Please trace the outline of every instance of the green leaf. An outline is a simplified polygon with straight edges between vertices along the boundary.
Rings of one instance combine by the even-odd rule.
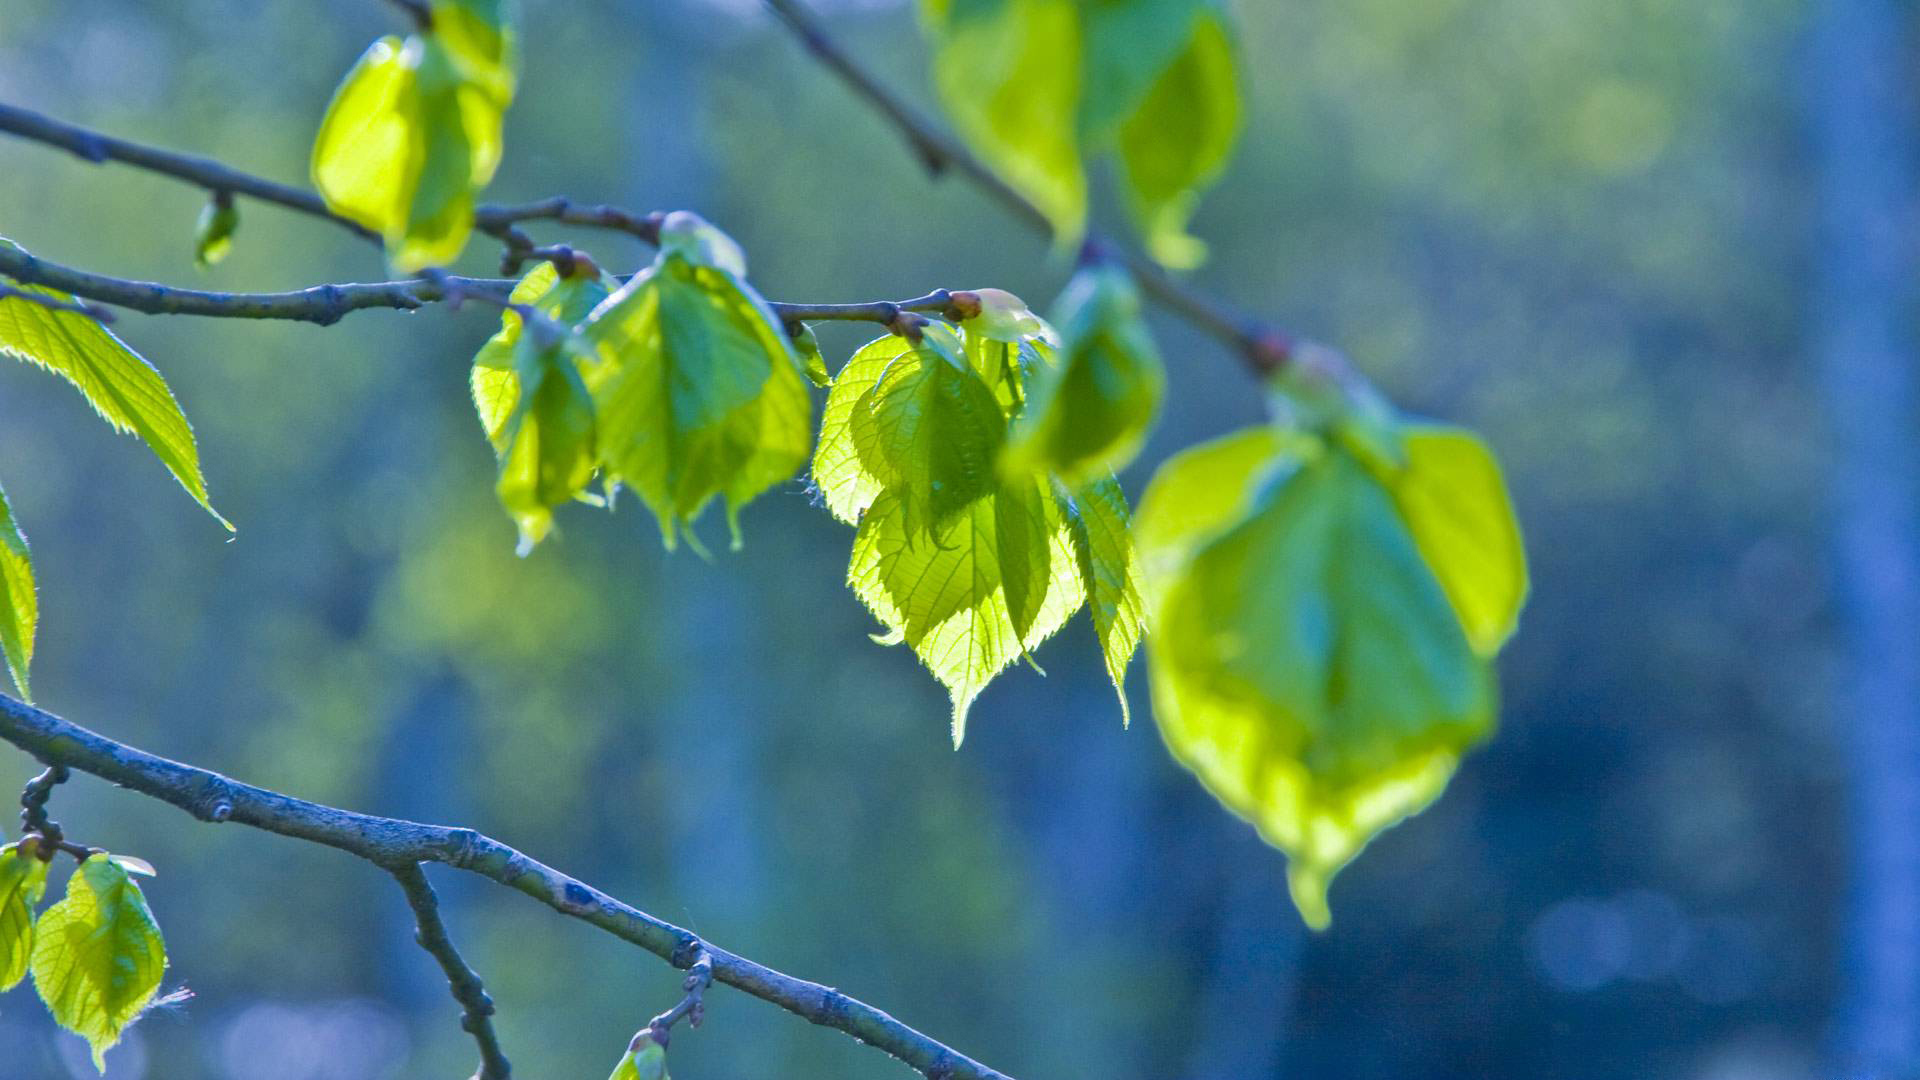
[[[1080,121],[1083,142],[1090,148],[1107,149],[1117,136],[1119,125],[1141,106],[1156,82],[1182,52],[1190,37],[1196,16],[1206,6],[1207,0],[1101,0],[1080,4],[1083,21],[1084,85]]]
[[[956,747],[963,741],[970,704],[998,672],[1057,631],[1085,599],[1062,515],[1053,499],[1037,479],[978,498],[942,525],[910,524],[900,497],[890,490],[879,495],[860,522],[849,569],[848,583],[879,620],[902,639],[948,690],[953,705],[952,730]]]
[[[923,0],[922,13],[934,51],[934,77],[942,100],[963,136],[993,167],[1040,208],[1052,224],[1058,245],[1069,248],[1083,235],[1087,213],[1087,184],[1079,146],[1076,119],[1081,90],[1080,21],[1074,0]]]
[[[895,361],[914,355],[917,347],[903,337],[886,336],[869,343],[858,350],[832,379],[824,408],[818,443],[812,460],[811,479],[830,512],[838,519],[850,525],[856,524],[885,485],[862,464],[854,436],[854,421],[858,407]]]
[[[23,699],[30,701],[29,669],[33,654],[38,618],[36,589],[28,543],[14,518],[4,490],[0,488],[0,648],[15,685]]]
[[[600,447],[603,463],[638,494],[658,518],[667,547],[713,497],[724,497],[736,548],[739,543],[737,516],[740,508],[767,489],[792,477],[806,461],[810,438],[811,403],[792,342],[766,303],[749,285],[724,268],[696,263],[677,250],[668,251],[604,302],[582,330],[600,360],[587,375],[600,421]]]
[[[1307,922],[1318,929],[1329,921],[1325,892],[1332,877],[1378,832],[1428,805],[1443,789],[1463,751],[1492,730],[1495,695],[1489,666],[1473,649],[1391,497],[1374,473],[1340,446],[1297,434],[1244,433],[1174,458],[1155,479],[1143,501],[1136,534],[1149,575],[1155,633],[1149,644],[1156,718],[1170,749],[1228,808],[1251,821],[1266,840],[1287,852],[1292,896]]]
[[[203,270],[224,260],[231,250],[233,236],[238,226],[238,211],[230,196],[224,198],[216,196],[203,207],[196,224],[195,262]]]
[[[520,383],[515,371],[517,347],[523,333],[524,321],[517,311],[503,310],[501,329],[476,352],[470,383],[476,409],[485,433],[497,452],[505,449],[504,431],[520,397]],[[531,306],[563,327],[576,328],[618,285],[610,276],[578,274],[562,279],[552,264],[543,261],[521,278],[509,295],[509,304]]]
[[[643,1029],[631,1042],[628,1051],[617,1065],[608,1080],[670,1080],[666,1062],[666,1048],[656,1041],[647,1030]]]
[[[1139,563],[1128,527],[1129,511],[1118,482],[1110,477],[1081,488],[1068,504],[1068,519],[1075,560],[1101,646],[1106,668],[1118,697],[1124,726],[1130,726],[1130,711],[1124,685],[1126,667],[1146,634]]]
[[[479,20],[453,18],[446,40],[438,32],[401,39],[389,36],[374,43],[349,72],[331,102],[315,142],[312,163],[313,180],[331,210],[382,234],[394,267],[409,272],[450,262],[460,254],[471,231],[475,193],[489,182],[500,160],[503,116],[512,94],[510,55],[501,68],[487,59],[487,46],[477,39]],[[455,3],[436,6],[463,10],[476,5]]]
[[[1384,479],[1424,559],[1447,594],[1474,649],[1483,656],[1493,656],[1513,633],[1529,590],[1529,574],[1520,532],[1498,463],[1484,443],[1468,430],[1417,424],[1406,428],[1403,439],[1405,467]]]
[[[942,527],[968,504],[993,490],[996,461],[1006,434],[1006,416],[992,393],[967,364],[938,348],[930,337],[925,344],[893,362],[856,404],[851,419],[854,445],[863,468],[898,498],[909,530]]]
[[[39,916],[30,963],[36,988],[59,1024],[90,1041],[95,1066],[104,1072],[104,1054],[152,1001],[167,965],[164,942],[139,886],[105,853],[96,853],[85,860],[68,880],[66,895]]]
[[[430,9],[433,33],[444,45],[456,64],[463,79],[482,90],[503,110],[512,102],[518,78],[518,5],[511,0],[433,0]]]
[[[1131,208],[1154,258],[1177,269],[1194,267],[1205,259],[1206,245],[1185,231],[1200,194],[1216,180],[1232,156],[1241,125],[1241,102],[1234,51],[1225,19],[1210,9],[1196,17],[1187,46],[1159,78],[1142,104],[1121,124],[1118,150]]]
[[[0,849],[0,992],[12,989],[26,976],[34,935],[34,911],[44,892],[48,864],[24,849],[20,843]]]
[[[1064,339],[1057,363],[1040,367],[1033,375],[1025,405],[1008,444],[1005,467],[1017,471],[1052,471],[1073,488],[1096,480],[1130,463],[1156,418],[1166,382],[1164,368],[1142,318],[1140,298],[1130,278],[1118,268],[1094,267],[1077,274],[1063,295],[1056,320]]]
[[[577,499],[586,489],[597,469],[594,403],[579,370],[580,350],[571,338],[542,348],[528,334],[518,342],[515,373],[523,392],[501,432],[500,472],[496,490],[503,506],[514,519],[520,531],[519,553],[525,557],[550,532],[554,508]]]
[[[801,358],[803,369],[809,380],[817,387],[826,388],[832,384],[832,377],[827,368],[818,340],[811,327],[801,325],[799,333],[793,336],[794,347]]]
[[[101,417],[117,431],[137,434],[197,502],[231,531],[232,526],[214,510],[209,501],[192,430],[162,376],[101,323],[74,311],[55,310],[19,297],[0,298],[0,353],[32,363],[66,379],[80,390]],[[19,284],[14,287],[72,304],[72,295],[42,287]]]

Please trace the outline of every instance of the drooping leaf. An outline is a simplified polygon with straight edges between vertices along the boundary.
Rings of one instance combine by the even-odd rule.
[[[848,583],[878,619],[905,642],[950,692],[954,745],[962,742],[972,701],[997,673],[1058,630],[1084,599],[1058,511],[1047,492],[1034,496],[1037,480],[978,498],[940,527],[910,526],[901,500],[890,490],[879,495],[861,520],[849,568]]]
[[[791,339],[758,292],[724,266],[694,260],[703,256],[696,245],[676,245],[602,303],[582,330],[600,360],[587,377],[599,418],[602,462],[638,494],[658,518],[665,542],[672,548],[679,532],[716,496],[724,499],[736,547],[738,510],[761,493],[793,476],[807,459],[811,402]]]
[[[232,526],[214,510],[209,501],[193,431],[162,376],[102,324],[78,312],[55,310],[19,297],[0,298],[0,354],[11,355],[63,377],[81,391],[100,416],[117,431],[137,434],[197,502],[231,531]],[[57,290],[21,284],[14,287],[72,304],[74,297]]]
[[[519,554],[526,555],[550,532],[554,508],[577,499],[592,480],[597,468],[594,404],[580,371],[581,352],[572,337],[543,347],[526,334],[516,346],[515,376],[523,392],[501,431],[500,472],[497,485],[498,498],[520,528]]]
[[[666,1062],[666,1048],[651,1036],[650,1032],[643,1029],[631,1042],[628,1050],[610,1076],[608,1080],[670,1080]]]
[[[460,254],[471,232],[475,193],[489,182],[500,160],[503,117],[513,92],[511,29],[489,30],[487,20],[474,12],[494,6],[472,0],[436,3],[447,12],[448,28],[401,38],[389,36],[374,43],[348,73],[329,106],[315,141],[312,164],[313,181],[332,211],[382,233],[393,266],[407,272],[448,263]]]
[[[941,98],[964,137],[992,166],[1045,213],[1062,248],[1076,244],[1084,231],[1087,212],[1087,184],[1079,146],[1076,117],[1081,94],[1080,21],[1074,0],[923,0],[922,13],[934,50],[934,76]]]
[[[1064,339],[1057,363],[1043,366],[1032,375],[1025,405],[1008,444],[1005,465],[1015,471],[1051,471],[1072,487],[1092,482],[1130,463],[1156,418],[1165,383],[1165,371],[1141,315],[1141,301],[1129,277],[1116,267],[1092,267],[1077,274],[1063,295],[1056,321]]]
[[[857,351],[832,379],[823,412],[819,441],[811,464],[811,481],[831,513],[846,524],[855,525],[885,485],[862,465],[854,434],[856,409],[893,363],[913,355],[917,346],[900,336],[885,336],[867,344]]]
[[[10,990],[26,976],[34,934],[34,910],[44,893],[47,864],[32,853],[23,850],[21,843],[0,848],[0,992]]]
[[[1120,125],[1141,106],[1157,81],[1181,53],[1191,35],[1193,21],[1210,0],[1084,0],[1080,5],[1084,61],[1083,91],[1079,117],[1083,142],[1090,150],[1107,150],[1117,137]]]
[[[196,223],[195,262],[200,268],[206,269],[224,260],[231,250],[233,237],[238,227],[238,209],[230,198],[214,197],[203,208]]]
[[[803,325],[793,337],[794,346],[802,361],[803,369],[809,380],[818,387],[825,388],[831,384],[833,378],[828,370],[817,337],[811,328]]]
[[[102,853],[89,856],[68,879],[66,895],[39,916],[30,963],[36,988],[58,1023],[89,1041],[96,1067],[104,1073],[104,1055],[154,998],[167,964],[164,942],[139,886],[108,856]]]
[[[1482,441],[1466,430],[1428,425],[1407,427],[1403,441],[1406,466],[1385,480],[1422,556],[1445,590],[1474,649],[1484,656],[1493,656],[1513,633],[1530,585],[1522,539],[1498,463]]]
[[[993,490],[997,458],[1006,433],[1006,416],[992,394],[968,365],[930,340],[892,363],[856,404],[851,419],[853,442],[863,469],[898,497],[908,530],[939,529],[968,504]]]
[[[1081,488],[1068,503],[1070,532],[1076,563],[1102,650],[1104,663],[1119,699],[1123,724],[1130,727],[1130,712],[1124,685],[1126,668],[1146,632],[1139,563],[1129,529],[1129,511],[1117,481],[1109,477]]]
[[[1157,722],[1171,750],[1228,808],[1251,821],[1267,841],[1287,851],[1293,900],[1310,926],[1327,924],[1326,888],[1332,877],[1378,832],[1428,805],[1443,789],[1463,751],[1491,731],[1495,695],[1487,661],[1475,653],[1386,487],[1341,445],[1298,433],[1243,433],[1169,460],[1143,499],[1136,534],[1149,575],[1155,633],[1148,644]]]
[[[505,449],[504,430],[520,397],[520,382],[515,373],[516,350],[525,326],[518,312],[510,308],[502,312],[502,328],[477,351],[471,376],[471,390],[482,427],[497,452]],[[609,276],[578,273],[563,279],[550,262],[541,262],[522,277],[509,295],[509,304],[531,306],[563,328],[572,328],[584,321],[618,284]]]
[[[31,702],[29,675],[37,627],[37,598],[30,551],[26,538],[16,522],[4,490],[0,490],[0,651],[21,697]]]
[[[1234,50],[1224,17],[1210,8],[1196,16],[1186,46],[1163,72],[1143,102],[1120,126],[1119,153],[1129,204],[1154,258],[1170,267],[1190,268],[1205,260],[1206,245],[1186,231],[1200,194],[1214,183],[1231,157],[1241,127],[1241,101]]]
[[[503,111],[511,102],[515,93],[518,75],[517,4],[512,0],[433,0],[430,9],[433,33],[445,46],[465,81],[484,91]]]

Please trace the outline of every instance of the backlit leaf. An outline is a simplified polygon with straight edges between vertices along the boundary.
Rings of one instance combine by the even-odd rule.
[[[1129,277],[1116,268],[1094,267],[1076,275],[1063,296],[1056,322],[1064,338],[1057,362],[1033,373],[1025,404],[1007,448],[1006,467],[1018,471],[1051,471],[1072,487],[1094,481],[1130,463],[1156,418],[1165,383],[1164,368],[1142,319],[1140,299]]]
[[[792,477],[806,461],[810,440],[811,401],[792,342],[764,299],[726,268],[692,261],[700,252],[678,249],[662,252],[654,264],[606,299],[582,330],[600,360],[587,376],[599,417],[601,457],[605,465],[640,496],[658,518],[665,542],[672,548],[679,532],[716,496],[724,499],[736,547],[738,510],[765,490]]]
[[[39,916],[30,963],[36,988],[58,1023],[90,1041],[95,1065],[104,1073],[104,1054],[152,1001],[167,965],[164,942],[139,886],[108,856],[102,853],[89,856],[70,876],[65,896]]]
[[[1087,211],[1086,179],[1079,148],[1076,116],[1080,98],[1080,22],[1075,0],[923,0],[922,11],[934,48],[934,80],[950,116],[971,145],[1003,176],[1045,212],[1062,247],[1076,243],[1084,231]]]
[[[1207,9],[1194,20],[1190,39],[1173,63],[1163,72],[1142,104],[1121,124],[1118,153],[1131,208],[1153,256],[1166,265],[1187,269],[1205,259],[1206,246],[1185,229],[1201,193],[1218,178],[1231,156],[1239,135],[1242,107],[1232,42],[1223,15]]]
[[[1310,925],[1326,925],[1328,881],[1379,831],[1426,807],[1443,789],[1463,750],[1492,730],[1495,697],[1489,666],[1474,651],[1386,487],[1344,448],[1307,435],[1244,433],[1169,460],[1143,500],[1136,534],[1149,575],[1155,633],[1148,646],[1157,722],[1172,752],[1230,809],[1251,821],[1267,841],[1287,851],[1293,899]]]
[[[232,248],[232,239],[238,224],[238,210],[230,198],[216,198],[210,200],[202,210],[196,223],[195,261],[203,270],[223,261]]]
[[[512,0],[433,0],[430,9],[433,33],[445,46],[464,79],[486,93],[503,110],[512,102],[518,77],[517,4]]]
[[[390,36],[375,42],[347,74],[328,108],[315,142],[311,168],[315,184],[332,211],[382,233],[394,267],[407,272],[444,264],[458,257],[470,234],[475,193],[489,182],[500,160],[503,117],[513,91],[511,30],[494,28],[474,11],[494,6],[473,0],[435,4],[447,12],[447,28],[402,39]]]
[[[0,490],[0,648],[14,683],[23,699],[30,701],[29,669],[33,654],[37,625],[37,598],[30,551],[26,538],[15,520],[4,490]]]
[[[579,348],[570,338],[544,347],[535,343],[532,335],[524,335],[516,346],[515,375],[522,393],[501,431],[502,452],[496,493],[520,529],[519,554],[527,555],[551,530],[553,509],[574,500],[587,488],[597,468],[594,403],[579,370]]]
[[[34,934],[34,910],[43,895],[48,865],[33,854],[22,850],[21,843],[0,848],[0,993],[13,988],[26,976]]]
[[[993,489],[996,461],[1006,434],[1006,419],[999,402],[968,366],[930,341],[893,362],[856,404],[851,420],[854,445],[864,469],[898,497],[908,529],[939,528],[968,504]]]
[[[0,298],[0,353],[30,362],[66,379],[81,391],[100,416],[116,430],[137,434],[192,496],[227,529],[232,527],[214,511],[209,501],[192,429],[161,375],[102,324],[78,312],[55,310],[19,297]],[[71,303],[74,297],[56,290],[21,284],[14,287]]]
[[[881,480],[862,465],[853,429],[857,407],[895,361],[913,356],[917,347],[903,337],[885,336],[860,348],[832,379],[823,412],[820,434],[811,469],[812,482],[831,513],[846,524],[856,524],[883,488]]]
[[[1126,668],[1146,632],[1139,563],[1128,527],[1129,511],[1117,481],[1110,478],[1092,483],[1075,493],[1068,506],[1070,533],[1076,563],[1102,650],[1103,660],[1118,697],[1124,726],[1131,723],[1124,683]]]
[[[515,373],[516,347],[523,333],[524,321],[517,311],[509,309],[502,312],[502,328],[477,351],[471,376],[471,391],[484,432],[497,451],[504,449],[504,429],[519,399],[519,381]],[[563,279],[550,262],[541,262],[521,278],[509,295],[509,304],[532,306],[562,327],[576,327],[608,296],[617,283],[605,274],[596,277],[580,273]]]
[[[610,1076],[608,1080],[670,1080],[666,1062],[666,1048],[653,1038],[648,1030],[642,1030],[631,1042],[628,1050]]]

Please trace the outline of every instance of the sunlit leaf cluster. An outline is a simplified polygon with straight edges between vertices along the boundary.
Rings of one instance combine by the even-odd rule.
[[[472,232],[476,194],[489,183],[501,159],[504,113],[513,100],[517,78],[517,25],[512,0],[432,0],[431,25],[408,37],[386,36],[373,43],[344,78],[327,109],[313,147],[311,169],[315,185],[332,211],[382,235],[394,267],[405,272],[444,265],[459,256]]]
[[[1480,440],[1462,430],[1354,418],[1317,431],[1273,426],[1244,431],[1183,452],[1163,465],[1142,501],[1137,530],[1148,586],[1155,716],[1170,749],[1220,800],[1290,856],[1289,879],[1295,902],[1310,925],[1327,925],[1327,884],[1376,833],[1428,805],[1443,789],[1464,750],[1492,731],[1496,693],[1490,660],[1513,630],[1528,585],[1524,555],[1499,469]]]
[[[61,899],[41,910],[50,864],[40,857],[37,837],[0,848],[0,992],[14,988],[30,973],[36,990],[58,1024],[88,1041],[96,1068],[105,1071],[104,1055],[154,1002],[167,966],[165,944],[144,895],[129,873],[152,873],[143,861],[94,852],[73,870]]]
[[[1062,245],[1079,240],[1088,215],[1088,161],[1111,155],[1133,217],[1154,256],[1170,266],[1193,266],[1204,258],[1206,247],[1186,230],[1199,196],[1216,180],[1232,155],[1242,121],[1239,76],[1228,15],[1215,0],[920,0],[923,20],[934,49],[934,81],[951,117],[976,150],[1048,216]]]
[[[690,524],[716,497],[724,503],[733,542],[739,544],[738,511],[754,498],[798,473],[810,447],[812,408],[804,362],[782,324],[745,278],[745,258],[730,238],[696,216],[681,211],[663,222],[661,252],[652,266],[620,286],[583,262],[566,278],[544,263],[519,282],[511,302],[530,306],[543,320],[532,327],[514,309],[474,361],[473,386],[477,412],[500,460],[499,498],[520,527],[523,553],[548,534],[554,508],[577,499],[611,503],[618,487],[630,488],[654,514],[669,548],[683,535],[698,546]],[[605,498],[589,494],[597,474]]]
[[[1044,324],[1002,294],[986,291],[982,314],[956,328],[931,324],[919,338],[885,336],[858,350],[833,379],[813,464],[813,480],[830,512],[857,528],[848,574],[849,585],[887,629],[882,641],[905,643],[950,691],[954,742],[962,740],[971,703],[996,674],[1038,647],[1092,596],[1094,616],[1116,689],[1140,636],[1137,572],[1126,530],[1127,506],[1111,474],[1072,488],[1047,471],[1008,462],[1009,433],[1029,403],[1029,384],[1059,362]]]

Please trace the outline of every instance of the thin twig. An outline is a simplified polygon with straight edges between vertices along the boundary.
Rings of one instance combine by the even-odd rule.
[[[684,1017],[691,1027],[698,1028],[704,1017],[704,993],[711,985],[713,977],[713,957],[703,949],[688,970],[682,984],[683,996],[672,1008],[652,1018],[647,1026],[655,1041],[665,1047],[669,1041],[671,1028]]]
[[[463,1008],[461,1027],[474,1037],[480,1053],[480,1067],[473,1080],[509,1080],[511,1067],[501,1048],[491,1020],[495,1007],[479,976],[463,959],[453,942],[439,913],[437,896],[418,862],[404,862],[390,869],[403,890],[417,923],[416,941],[435,958],[446,975],[452,995]]]
[[[435,826],[350,812],[248,785],[204,769],[164,759],[106,737],[0,693],[0,737],[46,763],[64,765],[179,808],[206,822],[231,821],[296,839],[333,847],[388,869],[408,863],[439,862],[513,888],[567,916],[585,921],[659,956],[677,968],[690,969],[705,951],[711,959],[714,980],[780,1007],[815,1024],[839,1030],[894,1056],[933,1080],[1007,1080],[1011,1079],[867,1004],[827,986],[795,978],[719,948],[688,931],[635,908],[473,829]]]
[[[0,275],[23,283],[45,286],[102,303],[149,314],[301,321],[328,326],[351,312],[370,309],[414,310],[430,303],[475,299],[528,314],[523,305],[511,305],[507,298],[516,282],[510,279],[464,277],[435,272],[417,279],[374,283],[331,284],[278,293],[214,292],[104,276],[60,265],[19,250],[0,246]],[[926,312],[957,318],[951,290],[939,290],[910,300],[839,304],[800,304],[769,302],[769,307],[782,322],[861,321],[893,326],[903,313]],[[581,253],[570,252],[575,259],[585,259]]]
[[[824,23],[800,0],[764,0],[768,7],[788,26],[813,57],[838,76],[859,97],[887,119],[934,174],[954,172],[964,176],[1034,230],[1051,233],[1053,227],[1046,214],[950,134],[882,83],[827,34]],[[1274,327],[1245,315],[1177,281],[1162,267],[1148,259],[1096,238],[1093,242],[1105,256],[1122,262],[1149,296],[1234,349],[1258,373],[1267,374],[1287,364],[1296,349],[1295,338]]]
[[[0,132],[64,149],[92,163],[115,162],[178,179],[216,194],[244,196],[326,220],[377,244],[382,243],[379,233],[330,211],[317,193],[241,171],[209,158],[166,150],[98,132],[16,106],[0,103]],[[539,220],[625,232],[651,244],[658,238],[658,216],[631,212],[614,206],[579,204],[563,196],[518,205],[484,204],[475,208],[475,228],[493,236],[520,221]]]

